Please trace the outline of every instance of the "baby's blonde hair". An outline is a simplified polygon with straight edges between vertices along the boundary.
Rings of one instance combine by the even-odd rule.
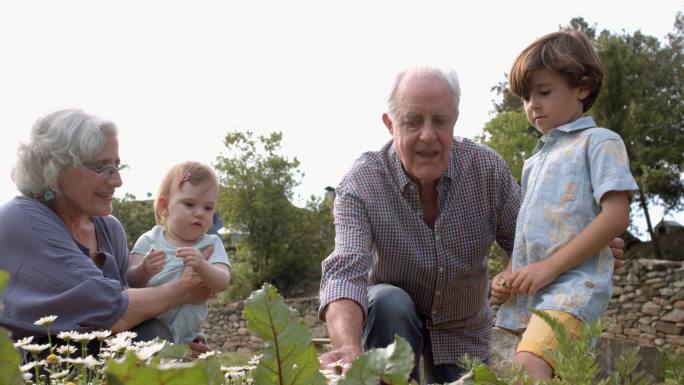
[[[214,170],[210,166],[194,161],[186,161],[173,166],[166,174],[162,180],[159,190],[154,202],[154,209],[156,224],[165,225],[165,218],[162,214],[159,205],[160,198],[163,197],[168,201],[172,193],[179,190],[183,183],[189,183],[193,185],[197,185],[207,181],[214,183],[218,191],[219,189],[218,178]]]

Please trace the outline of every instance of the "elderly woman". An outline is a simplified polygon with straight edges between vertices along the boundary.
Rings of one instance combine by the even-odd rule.
[[[120,222],[111,215],[114,191],[123,183],[120,173],[126,166],[119,162],[117,128],[113,123],[74,109],[66,109],[46,115],[35,123],[28,143],[20,145],[13,178],[21,194],[0,207],[0,269],[10,272],[10,280],[3,297],[4,309],[0,315],[0,324],[10,330],[15,340],[30,335],[44,336],[45,330],[33,323],[41,317],[52,314],[59,316],[51,327],[51,333],[67,330],[88,331],[106,329],[116,332],[132,330],[138,333],[140,339],[159,337],[171,340],[169,329],[154,317],[182,303],[203,303],[211,292],[189,271],[177,280],[157,287],[133,289],[127,287],[125,279],[129,255],[125,233]],[[195,350],[203,350],[200,345],[190,345]]]

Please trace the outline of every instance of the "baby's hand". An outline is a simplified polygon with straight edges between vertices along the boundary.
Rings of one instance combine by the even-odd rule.
[[[155,250],[153,247],[144,257],[141,263],[146,274],[150,276],[150,277],[155,275],[162,271],[165,265],[165,259],[166,253],[162,250]]]
[[[196,272],[198,272],[208,263],[201,251],[191,247],[181,247],[176,250],[176,256],[183,259],[184,267],[190,267]]]
[[[507,301],[511,293],[510,276],[510,272],[503,271],[495,276],[492,280],[491,285],[491,295],[496,303],[503,303]]]

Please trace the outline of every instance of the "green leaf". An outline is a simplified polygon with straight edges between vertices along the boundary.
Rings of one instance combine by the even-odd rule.
[[[245,302],[244,317],[247,321],[247,328],[263,340],[266,345],[266,349],[254,372],[254,382],[259,385],[282,384],[294,385],[299,384],[305,385],[326,384],[325,379],[318,369],[319,365],[316,350],[311,341],[311,336],[307,328],[299,316],[298,312],[285,304],[283,299],[272,285],[265,283],[261,289],[254,292]]]
[[[20,361],[20,355],[14,347],[13,342],[8,331],[4,328],[0,328],[0,385],[20,385],[24,383],[19,369]],[[5,271],[0,271],[0,297],[2,297],[2,293],[4,289],[9,281],[9,273]]]
[[[8,333],[4,328],[0,328],[0,385],[19,385],[24,384],[19,370],[20,360],[19,354],[13,346],[13,342]],[[0,274],[0,281],[8,274]],[[0,282],[0,286],[4,286],[4,282]]]
[[[0,271],[0,296],[4,290],[4,289],[9,281],[9,273],[5,271]]]
[[[220,365],[215,358],[190,362],[157,365],[153,364],[140,364],[134,353],[129,352],[122,363],[113,361],[108,364],[105,372],[108,384],[113,385],[214,385],[223,384],[223,376],[220,370]]]
[[[353,363],[343,379],[340,380],[339,385],[377,385],[379,381],[389,385],[405,385],[409,383],[408,379],[414,364],[414,354],[409,344],[401,336],[395,336],[395,342],[385,348],[372,349],[359,356]]]
[[[479,385],[507,385],[507,383],[499,380],[495,373],[486,364],[480,364],[474,368],[473,371],[474,384]]]
[[[156,357],[160,359],[169,358],[174,358],[181,359],[189,356],[190,352],[189,347],[185,344],[170,344],[166,343],[162,349],[156,356]]]

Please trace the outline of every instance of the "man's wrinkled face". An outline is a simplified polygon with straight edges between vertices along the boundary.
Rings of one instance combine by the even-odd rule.
[[[421,185],[434,184],[448,167],[449,159],[453,141],[453,131],[458,115],[454,94],[445,79],[437,74],[429,73],[409,72],[404,77],[396,90],[394,97],[395,110],[391,115],[383,114],[383,121],[394,138],[394,143],[399,156],[405,170],[412,179]]]

